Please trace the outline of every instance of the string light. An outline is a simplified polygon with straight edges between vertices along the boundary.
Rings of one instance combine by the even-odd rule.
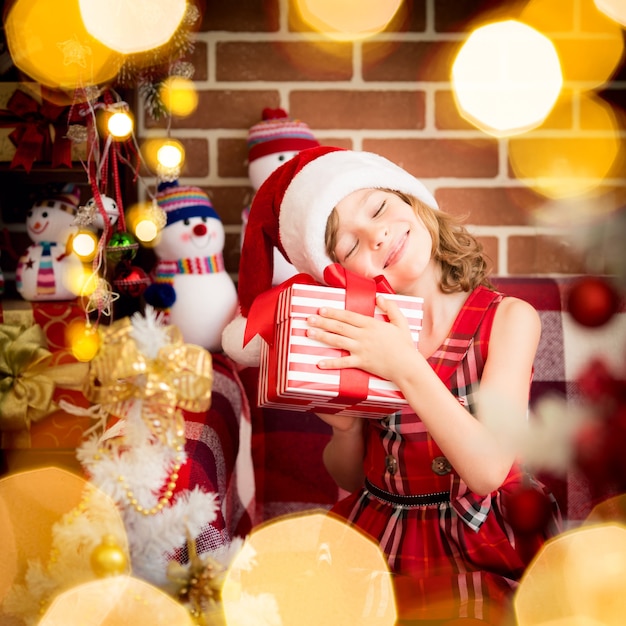
[[[96,234],[91,231],[85,230],[81,230],[72,238],[72,251],[83,261],[91,261],[95,256],[98,244],[98,238]]]
[[[133,120],[128,111],[117,111],[109,116],[107,123],[108,130],[112,137],[117,140],[122,140],[128,138],[133,131],[134,125]]]

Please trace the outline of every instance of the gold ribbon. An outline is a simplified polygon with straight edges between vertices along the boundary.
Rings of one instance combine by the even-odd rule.
[[[73,363],[51,366],[53,355],[47,348],[45,333],[39,325],[9,324],[0,324],[0,430],[17,430],[28,429],[31,423],[39,420],[58,409],[52,398],[56,387],[79,388],[84,384],[87,372],[87,363]]]
[[[142,415],[150,417],[152,430],[159,436],[157,422],[164,430],[169,420],[176,420],[177,409],[199,412],[210,408],[213,374],[211,354],[203,347],[183,343],[182,334],[176,326],[165,326],[159,329],[166,333],[169,343],[161,347],[155,359],[149,358],[139,350],[133,338],[133,327],[130,318],[123,318],[107,327],[101,328],[102,338],[100,350],[91,362],[85,395],[113,415],[125,416],[131,403],[137,400],[142,400]]]

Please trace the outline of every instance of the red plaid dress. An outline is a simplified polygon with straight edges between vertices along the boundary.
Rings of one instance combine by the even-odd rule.
[[[560,516],[556,500],[535,480],[531,483],[546,495],[551,505],[551,520],[547,527],[532,535],[517,536],[506,517],[507,498],[527,479],[519,467],[514,467],[500,489],[486,496],[474,495],[451,467],[421,421],[414,413],[408,411],[391,415],[384,420],[367,420],[365,471],[369,485],[339,502],[332,510],[362,529],[379,543],[395,576],[397,602],[401,618],[415,620],[447,620],[457,618],[474,618],[492,624],[501,624],[508,602],[526,565],[546,538],[560,529]],[[475,413],[476,392],[483,370],[494,313],[504,295],[480,286],[469,296],[444,343],[428,360],[450,390],[471,413]],[[402,496],[431,493],[434,500],[444,500],[434,504],[392,503],[394,494]]]

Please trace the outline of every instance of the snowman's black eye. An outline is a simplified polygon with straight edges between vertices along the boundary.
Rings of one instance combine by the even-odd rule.
[[[42,213],[42,217],[45,218],[49,217],[48,216],[48,212],[46,211],[45,211]]]
[[[202,216],[201,219],[202,223],[206,223],[208,220],[209,219],[205,216]]]
[[[190,221],[187,217],[183,222],[185,226],[188,226],[190,223]]]
[[[29,212],[28,210],[27,217],[29,217],[29,218],[33,216],[33,214],[34,214],[32,210],[30,210]]]
[[[285,155],[279,155],[278,160],[280,161],[284,161],[286,159]]]

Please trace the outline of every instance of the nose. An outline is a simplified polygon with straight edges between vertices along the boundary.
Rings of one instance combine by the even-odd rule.
[[[193,232],[194,236],[202,236],[206,234],[207,232],[207,228],[205,224],[201,223],[194,225]]]
[[[371,239],[372,247],[377,250],[381,248],[388,236],[388,230],[386,226],[380,226],[372,230]]]

